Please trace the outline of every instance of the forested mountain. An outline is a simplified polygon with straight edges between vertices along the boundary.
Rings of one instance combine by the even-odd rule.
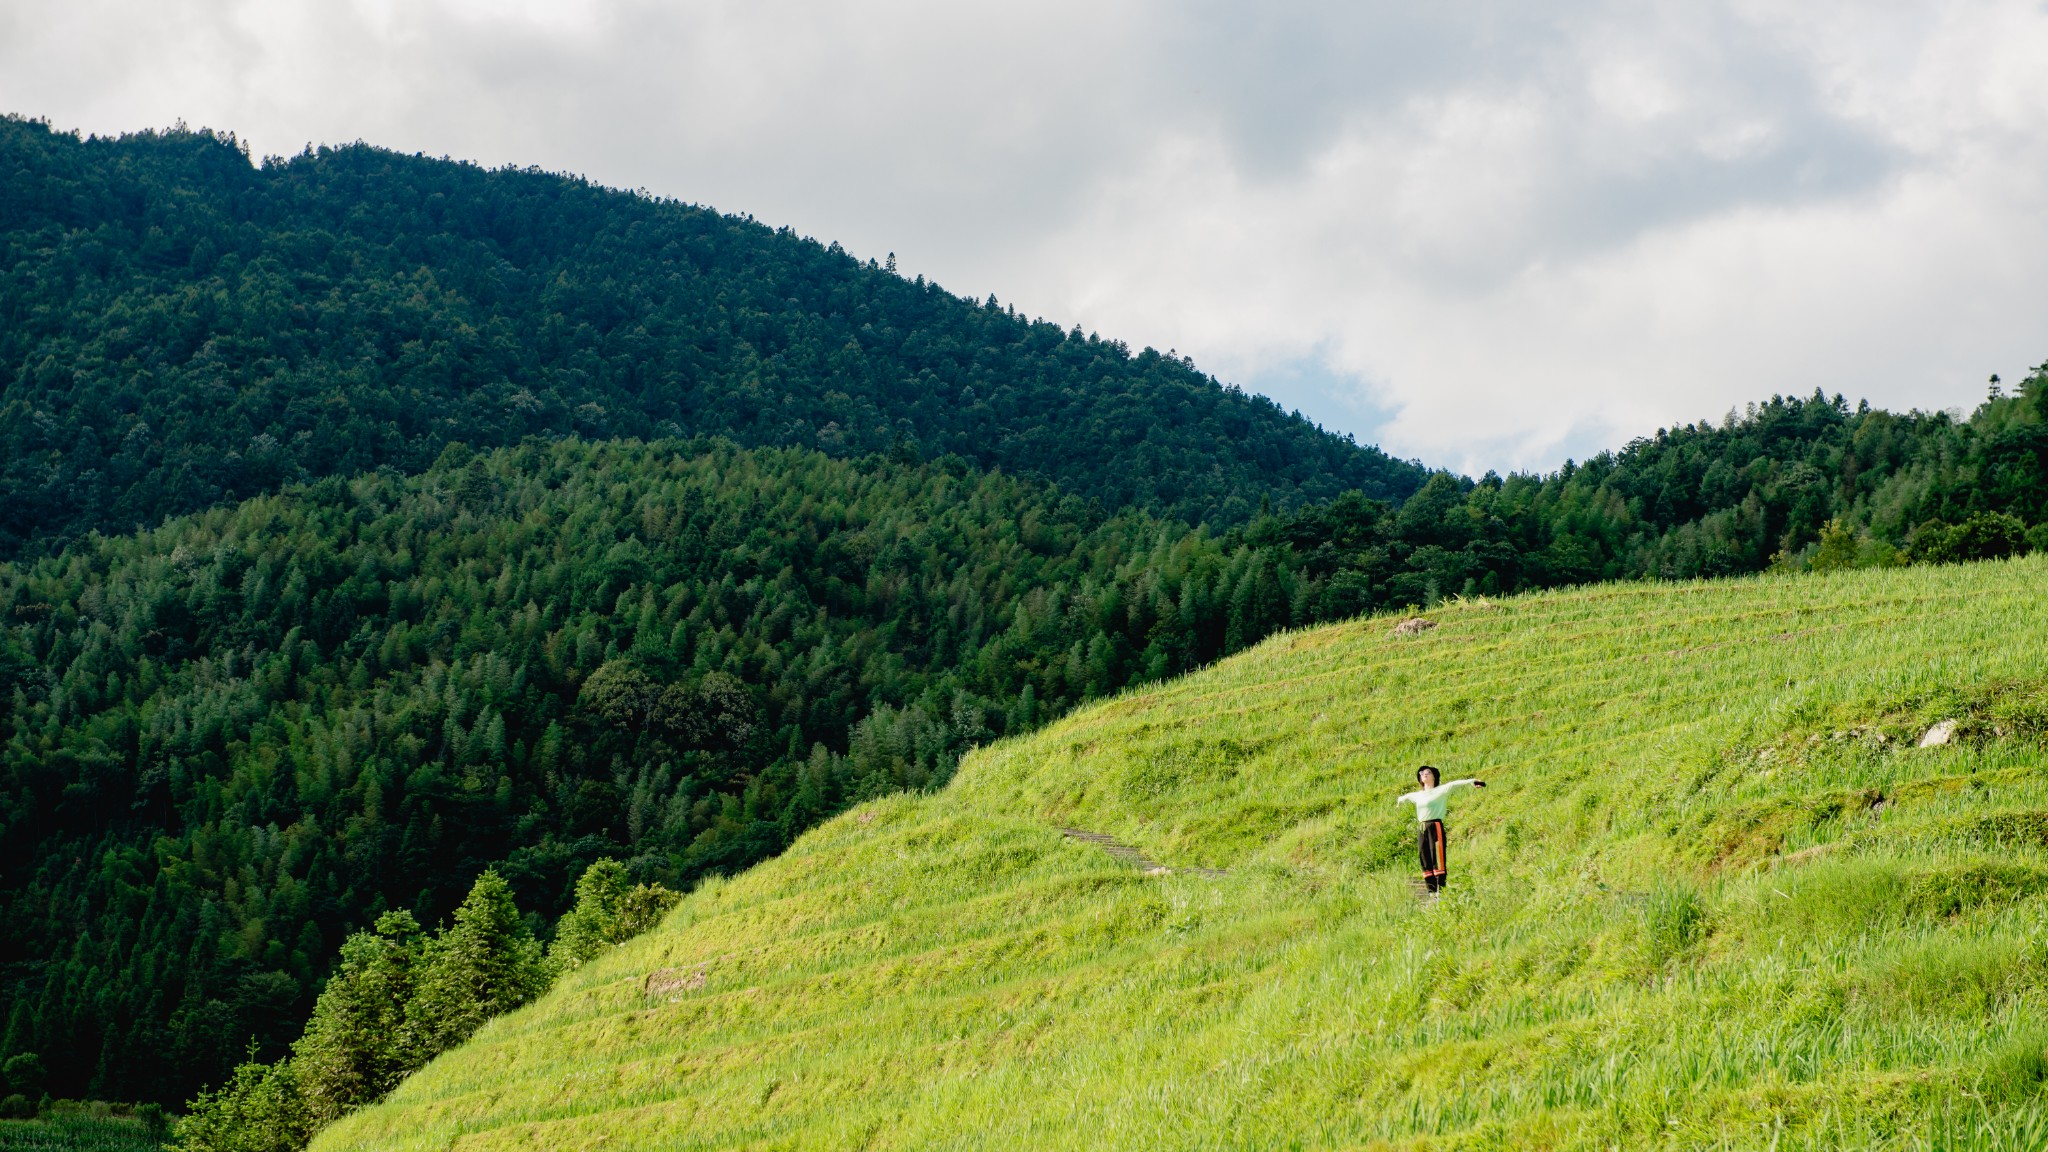
[[[1048,478],[1109,510],[1135,506],[1193,522],[1242,523],[1267,499],[1285,508],[1350,490],[1397,499],[1421,485],[1422,471],[1288,415],[1268,400],[1222,387],[1181,359],[1023,318],[994,301],[972,302],[825,245],[743,219],[538,171],[494,170],[351,145],[253,166],[228,136],[181,131],[84,140],[17,117],[0,122],[0,559],[88,529],[120,531],[297,481],[387,465],[417,472],[449,441],[504,446],[532,433],[592,437],[721,434],[745,444],[815,447],[832,454],[958,455],[980,467]]]
[[[0,121],[0,555],[42,550],[87,528],[117,531],[293,482],[387,465],[415,472],[452,440],[485,447],[567,432],[589,437],[717,433],[747,444],[815,447],[835,456],[960,457],[975,466],[1054,480],[1082,499],[1220,527],[1247,523],[1264,502],[1290,513],[1352,491],[1401,503],[1427,476],[1199,375],[1183,361],[1021,318],[749,220],[533,171],[492,170],[350,145],[253,167],[229,137],[182,131],[85,140],[13,117]],[[1473,482],[1443,475],[1409,523],[1441,522],[1425,566],[1435,588],[1752,571],[1812,544],[1828,521],[1843,516],[1899,548],[1921,523],[2001,510],[2037,522],[2048,465],[2033,401],[1995,400],[1979,420],[1856,409],[1821,396],[1774,400],[1723,426],[1679,427],[1555,474]]]

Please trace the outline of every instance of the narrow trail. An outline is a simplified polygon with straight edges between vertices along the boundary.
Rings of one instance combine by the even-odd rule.
[[[1228,870],[1195,867],[1173,868],[1159,863],[1146,856],[1140,849],[1122,842],[1106,834],[1071,828],[1055,827],[1055,831],[1066,837],[1091,844],[1101,848],[1110,855],[1139,869],[1147,875],[1167,875],[1182,873],[1210,878],[1221,878],[1229,875]],[[1433,906],[1438,902],[1439,894],[1428,891],[1421,876],[1410,877],[1410,883],[1418,902],[1427,907]]]
[[[1063,836],[1098,846],[1112,856],[1134,866],[1149,875],[1165,875],[1180,873],[1215,878],[1227,876],[1228,870],[1204,868],[1171,868],[1148,858],[1140,850],[1105,834],[1069,828],[1055,828]]]

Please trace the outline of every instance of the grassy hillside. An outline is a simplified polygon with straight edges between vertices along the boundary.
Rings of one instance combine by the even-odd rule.
[[[754,1147],[2025,1148],[2048,1141],[2048,1000],[2048,780],[2041,743],[2048,728],[2048,561],[2034,560],[1688,585],[1620,586],[1447,606],[1421,637],[1394,637],[1385,617],[1280,637],[1202,673],[1117,699],[969,757],[946,792],[873,801],[813,831],[780,858],[691,895],[660,930],[618,949],[320,1137],[315,1148]],[[1394,801],[1423,759],[1493,783],[1454,804],[1451,893],[1431,909],[1410,893],[1412,827]],[[1228,875],[1149,875],[1054,830],[1064,825],[1113,834],[1168,865],[1226,868]],[[1937,720],[1959,722],[1948,747],[1914,747]]]
[[[20,1118],[0,1119],[0,1152],[154,1152],[165,1145],[166,1124],[162,1111],[138,1113],[130,1107],[117,1108],[101,1101],[89,1104],[65,1101],[47,1107],[42,1115],[32,1119]]]

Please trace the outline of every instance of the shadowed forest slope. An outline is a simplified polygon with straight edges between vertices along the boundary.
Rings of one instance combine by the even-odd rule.
[[[1285,635],[1207,670],[1092,707],[1035,734],[972,753],[944,793],[884,798],[834,819],[767,864],[692,893],[661,928],[589,966],[316,1140],[319,1150],[446,1147],[997,1147],[1780,1148],[2035,1148],[2048,1132],[2039,1094],[2048,1075],[2048,833],[2048,619],[2036,560],[1656,587],[1612,587],[1445,606],[1433,631],[1402,638],[1381,618]],[[1395,801],[1423,760],[1492,784],[1453,803],[1450,893],[1430,909],[1411,894],[1412,818]],[[1055,827],[1108,832],[1170,866],[1228,867],[1228,876],[1146,875]],[[1953,720],[1947,745],[1918,748],[1924,730]]]

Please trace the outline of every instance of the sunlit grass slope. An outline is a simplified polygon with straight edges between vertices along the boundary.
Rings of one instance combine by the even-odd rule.
[[[1435,630],[1404,639],[1382,618],[1281,637],[1201,674],[1096,706],[1035,735],[973,754],[947,792],[875,802],[811,832],[784,857],[693,894],[659,931],[625,946],[412,1078],[388,1102],[329,1129],[315,1148],[1562,1148],[2043,1147],[2048,1008],[2048,562],[2027,562],[1688,585],[1616,586],[1440,609]],[[1492,783],[1453,804],[1450,896],[1428,909],[1412,895],[1412,816],[1394,801],[1424,760]],[[1145,875],[1055,828],[1109,832],[1168,865],[1228,868],[1227,876]],[[1915,748],[1922,731],[1944,718],[1959,721],[1948,747]]]

